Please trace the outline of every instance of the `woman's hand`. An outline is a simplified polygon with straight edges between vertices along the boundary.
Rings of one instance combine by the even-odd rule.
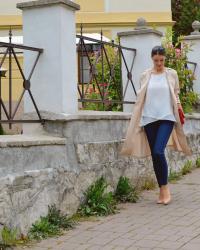
[[[182,125],[185,123],[185,117],[183,109],[181,103],[177,103],[179,115],[180,121]]]
[[[178,103],[177,105],[179,110],[180,108],[183,112],[183,109],[181,103]]]

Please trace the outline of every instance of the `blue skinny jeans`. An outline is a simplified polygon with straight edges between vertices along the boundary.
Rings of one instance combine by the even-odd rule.
[[[166,120],[159,120],[148,124],[144,126],[144,128],[149,144],[151,150],[151,154],[153,163],[154,170],[159,187],[168,183],[168,167],[164,151],[165,151],[166,146],[168,141],[174,125],[174,121]]]

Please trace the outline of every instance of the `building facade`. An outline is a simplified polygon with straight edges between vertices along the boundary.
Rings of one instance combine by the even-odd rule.
[[[142,17],[146,19],[149,25],[159,30],[164,31],[167,26],[171,26],[173,25],[171,9],[171,0],[165,0],[163,1],[157,0],[98,0],[73,0],[81,6],[81,10],[76,13],[77,31],[80,31],[80,25],[83,24],[85,34],[86,33],[94,33],[98,32],[103,28],[104,35],[110,38],[115,39],[117,32],[128,30],[132,30],[138,18]],[[16,8],[16,2],[25,2],[28,0],[7,0],[5,1],[0,1],[0,36],[6,36],[9,27],[11,26],[14,31],[15,29],[15,35],[22,35],[22,22],[21,11]]]

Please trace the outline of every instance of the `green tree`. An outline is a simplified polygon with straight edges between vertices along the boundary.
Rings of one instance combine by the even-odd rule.
[[[198,20],[200,20],[200,0],[172,0],[172,16],[174,21],[176,22],[173,28],[174,32],[174,36],[172,40],[177,41],[177,38],[181,35],[189,35],[192,31],[193,30],[191,24],[192,26],[193,21]]]

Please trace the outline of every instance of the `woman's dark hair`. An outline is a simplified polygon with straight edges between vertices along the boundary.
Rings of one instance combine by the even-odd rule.
[[[161,55],[165,56],[166,54],[165,48],[161,46],[156,46],[154,47],[153,48],[151,53],[151,57],[153,57],[155,55]]]

